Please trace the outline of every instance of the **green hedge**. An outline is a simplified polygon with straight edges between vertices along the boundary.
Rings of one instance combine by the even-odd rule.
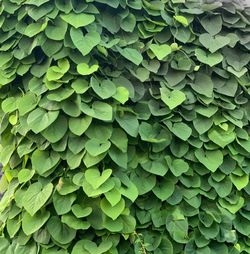
[[[227,254],[250,253],[250,185],[249,181],[250,165],[250,103],[249,99],[250,89],[250,11],[233,4],[206,3],[190,0],[1,0],[0,5],[0,59],[1,151],[0,160],[3,164],[4,175],[0,185],[5,194],[0,203],[0,254],[179,254]]]

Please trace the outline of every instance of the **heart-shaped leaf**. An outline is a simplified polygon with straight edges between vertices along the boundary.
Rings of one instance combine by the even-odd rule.
[[[29,213],[25,212],[23,216],[22,223],[22,227],[23,231],[26,235],[30,235],[34,233],[40,229],[46,222],[49,218],[50,216],[50,212],[48,211],[38,211],[35,215],[31,216]]]
[[[26,191],[23,197],[23,205],[26,211],[32,216],[34,216],[36,212],[40,210],[40,208],[44,206],[44,205],[47,201],[51,195],[53,190],[53,185],[54,184],[50,183],[43,187],[43,186],[40,182],[36,182],[29,186],[29,187]]]
[[[195,151],[195,155],[198,160],[208,169],[213,172],[215,172],[218,167],[223,163],[223,154],[220,150],[210,151],[205,151],[201,149],[198,149]]]
[[[171,47],[169,45],[163,44],[164,45],[151,44],[149,47],[149,48],[154,54],[157,58],[158,60],[162,60],[172,52]]]
[[[91,139],[87,141],[85,145],[85,148],[89,154],[93,156],[97,156],[105,152],[110,148],[111,144],[109,141],[101,141],[97,139]]]
[[[100,206],[103,212],[109,217],[114,220],[116,220],[121,214],[125,208],[125,203],[124,199],[122,199],[114,206],[111,205],[106,198],[103,198],[100,203]]]
[[[115,95],[116,91],[116,87],[114,83],[110,80],[109,79],[98,82],[98,80],[94,78],[91,78],[91,86],[96,94],[103,99],[105,99],[109,98],[114,95]]]
[[[113,107],[108,104],[103,102],[95,101],[92,105],[92,107],[90,107],[86,104],[85,103],[81,103],[81,109],[84,114],[85,112],[85,114],[104,121],[108,121],[112,120],[113,114]]]
[[[103,183],[107,181],[111,175],[112,174],[112,170],[111,169],[107,169],[101,172],[96,168],[90,168],[85,171],[85,178],[88,183],[95,189],[98,189]]]
[[[66,22],[71,25],[75,28],[77,28],[89,25],[90,24],[95,21],[95,16],[90,14],[82,13],[77,13],[71,12],[67,14],[62,14],[60,17]]]
[[[76,47],[82,54],[84,56],[88,55],[94,47],[98,45],[100,42],[101,41],[100,34],[95,31],[88,32],[88,33],[84,36],[81,30],[73,28],[71,28],[70,33],[70,34],[72,41]]]
[[[204,50],[197,48],[195,51],[195,55],[199,61],[212,67],[220,63],[223,59],[223,55],[217,52],[215,53],[210,54],[205,52]]]
[[[92,117],[88,116],[83,116],[85,117],[71,118],[69,120],[69,128],[71,132],[78,136],[80,136],[87,130],[90,125],[92,121]]]
[[[41,108],[38,108],[36,109],[30,113],[27,119],[27,123],[30,129],[37,134],[38,133],[42,131],[52,124],[57,118],[59,114],[59,111],[51,111],[47,112],[47,111]]]
[[[205,34],[200,35],[199,40],[204,47],[205,47],[212,53],[216,52],[218,49],[222,48],[230,43],[230,38],[229,38],[225,36],[217,35],[214,37],[207,33],[203,33]]]
[[[166,88],[160,88],[162,102],[163,101],[171,110],[180,105],[186,100],[186,96],[185,95],[182,91],[176,90],[170,91]]]
[[[37,150],[35,151],[34,151],[31,157],[32,168],[40,175],[42,175],[46,173],[51,169],[58,163],[60,159],[60,155],[56,152],[52,151],[51,152],[47,151]]]
[[[89,65],[85,63],[80,63],[82,64],[78,64],[77,67],[77,72],[81,75],[89,75],[97,71],[99,67],[99,65],[95,64],[91,66],[89,66]]]

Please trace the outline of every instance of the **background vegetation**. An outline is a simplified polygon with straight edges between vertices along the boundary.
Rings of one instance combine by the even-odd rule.
[[[1,182],[1,189],[5,194],[0,203],[0,254],[128,254],[132,253],[155,254],[227,254],[250,253],[250,185],[249,181],[250,163],[250,142],[249,135],[250,107],[249,96],[250,79],[249,75],[250,47],[250,10],[233,4],[209,3],[205,4],[192,0],[84,0],[1,0],[0,5],[0,59],[1,151],[0,160],[4,166],[4,176]]]

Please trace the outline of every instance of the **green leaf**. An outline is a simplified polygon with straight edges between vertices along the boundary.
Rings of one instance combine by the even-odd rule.
[[[207,97],[212,97],[213,95],[213,91],[214,85],[212,80],[207,74],[198,72],[195,79],[195,82],[191,84],[192,89],[198,93],[199,94],[203,95]]]
[[[197,48],[196,50],[195,48],[195,55],[199,61],[212,67],[220,63],[223,59],[223,55],[217,52],[215,53],[209,54],[211,53],[205,53],[207,52],[201,49]]]
[[[78,13],[70,12],[72,13],[65,14],[61,14],[60,17],[66,22],[71,25],[75,28],[83,27],[88,25],[94,22],[95,20],[95,16],[90,14],[82,13]]]
[[[98,189],[102,184],[108,180],[112,173],[112,171],[111,169],[107,169],[101,172],[96,168],[90,168],[85,171],[85,178],[88,183],[95,189]]]
[[[236,134],[232,131],[224,131],[220,128],[214,128],[208,132],[208,136],[210,140],[211,140],[216,144],[223,148],[234,141],[236,137]]]
[[[61,244],[66,244],[70,243],[75,237],[76,235],[76,230],[69,228],[67,225],[63,224],[59,218],[60,217],[54,216],[50,218],[47,224],[47,228],[52,238],[56,241]]]
[[[174,192],[175,188],[175,184],[170,179],[164,178],[162,180],[158,181],[158,182],[152,190],[156,197],[163,201],[167,200]]]
[[[121,196],[121,192],[116,188],[113,189],[108,192],[107,192],[104,194],[106,199],[108,200],[112,207],[119,203],[122,197]]]
[[[81,30],[73,28],[71,28],[70,33],[71,38],[73,43],[76,47],[82,54],[84,56],[88,55],[94,47],[98,45],[100,43],[101,39],[101,38],[99,33],[95,31],[91,31],[84,35],[83,34]]]
[[[212,53],[216,52],[218,49],[222,48],[230,43],[230,39],[229,38],[225,36],[217,35],[214,37],[213,37],[209,34],[208,33],[204,33],[199,36],[199,40],[201,44],[205,47]]]
[[[188,138],[191,136],[192,132],[192,129],[186,124],[181,122],[179,123],[174,123],[170,129],[171,132],[173,133],[179,138],[185,141],[189,139]]]
[[[19,183],[25,183],[29,181],[33,176],[35,174],[35,170],[32,170],[24,168],[25,169],[21,169],[21,171],[19,171],[18,175],[18,179]]]
[[[70,212],[71,208],[73,204],[76,199],[76,195],[75,193],[71,193],[67,195],[61,195],[56,191],[53,196],[53,204],[57,214],[60,215],[65,214],[69,212]]]
[[[149,48],[157,58],[158,60],[162,60],[167,56],[170,54],[171,54],[172,50],[170,46],[165,44],[162,45],[152,44],[149,47]]]
[[[31,111],[37,106],[38,100],[37,96],[35,94],[31,93],[26,93],[24,96],[19,98],[17,102],[17,106],[20,114],[20,116],[22,116]]]
[[[123,87],[117,87],[116,90],[116,92],[112,97],[116,100],[122,104],[126,104],[124,103],[127,102],[129,99],[129,92],[127,88]]]
[[[44,130],[54,122],[57,118],[59,114],[59,111],[47,111],[41,108],[37,108],[29,114],[27,119],[27,123],[29,127],[33,132],[37,134],[42,131]]]
[[[122,29],[127,32],[133,32],[134,29],[136,25],[136,17],[131,13],[129,13],[128,16],[123,19],[120,26],[121,26]]]
[[[114,206],[111,205],[106,198],[103,198],[100,203],[100,206],[103,212],[109,217],[114,220],[116,220],[121,214],[125,208],[125,203],[124,199],[122,199]]]
[[[60,160],[60,155],[56,152],[52,151],[48,152],[50,151],[35,150],[32,155],[31,158],[32,168],[40,175],[42,175],[46,173],[53,168],[53,167],[57,165],[57,164]]]
[[[39,0],[41,1],[33,0],[26,0],[25,3],[25,4],[34,5],[38,7],[44,4],[45,3],[50,1],[48,0]]]
[[[50,212],[48,211],[38,211],[35,215],[31,216],[29,213],[25,212],[24,213],[22,220],[22,228],[24,232],[26,235],[30,235],[36,232],[37,231],[46,223],[50,216]]]
[[[25,35],[31,38],[32,37],[33,37],[44,30],[45,30],[45,29],[47,25],[47,21],[43,23],[32,23],[28,25],[24,31],[24,35]]]
[[[181,176],[181,175],[189,170],[189,166],[188,163],[181,159],[176,159],[172,160],[170,156],[167,156],[165,157],[168,163],[168,165],[172,173],[177,177]]]
[[[166,160],[149,160],[146,162],[141,164],[141,165],[145,171],[146,169],[146,171],[156,175],[163,176],[167,173],[168,169],[167,164],[165,161]]]
[[[54,122],[46,129],[41,133],[49,142],[54,143],[58,142],[59,141],[63,138],[66,133],[68,129],[68,124],[67,119],[65,116],[61,115],[59,115],[55,122]]]
[[[138,65],[142,62],[143,58],[140,52],[135,49],[131,48],[122,48],[124,49],[117,47],[117,49],[121,55],[127,59],[132,62],[136,65]]]
[[[91,86],[94,91],[97,95],[103,99],[106,99],[112,97],[116,92],[116,87],[114,83],[110,80],[109,79],[103,80],[100,82],[94,78],[92,76],[91,81]]]
[[[72,207],[72,211],[74,215],[78,218],[81,218],[86,217],[92,213],[93,209],[90,207],[84,207],[84,209],[81,205],[77,204],[74,204]]]
[[[181,24],[186,27],[187,25],[188,27],[189,23],[187,19],[188,18],[183,17],[185,16],[176,15],[174,16],[173,16],[175,20],[179,22]]]
[[[45,204],[51,195],[53,190],[53,185],[54,184],[50,183],[43,187],[43,186],[40,182],[36,182],[29,186],[29,187],[26,191],[23,197],[23,205],[26,211],[32,216],[34,216],[36,212],[40,210]]]
[[[138,135],[139,127],[139,122],[136,116],[131,114],[125,113],[125,114],[121,116],[117,115],[116,116],[115,118],[116,120],[119,124],[127,133],[133,137],[136,137]]]
[[[177,90],[170,91],[169,89],[165,88],[160,88],[161,98],[162,100],[171,110],[182,104],[186,99],[186,95],[181,91]]]
[[[74,246],[71,254],[80,254],[78,253],[85,254],[100,254],[107,253],[110,248],[112,247],[113,243],[110,241],[105,241],[101,242],[99,246],[95,245],[97,244],[89,240],[79,240]]]
[[[126,134],[122,129],[118,128],[114,128],[112,133],[112,137],[111,135],[110,140],[112,143],[113,144],[124,153],[127,152],[128,143],[128,139]]]
[[[45,34],[49,39],[57,41],[63,40],[67,31],[68,25],[62,19],[58,18],[54,20],[53,25],[51,24],[48,25],[45,30]]]
[[[81,75],[86,76],[84,75],[89,75],[97,71],[99,67],[99,65],[95,64],[91,66],[89,66],[89,65],[85,63],[80,63],[82,64],[78,64],[77,67],[77,72]]]
[[[89,228],[90,227],[90,223],[86,221],[82,221],[82,220],[77,218],[73,215],[69,214],[62,215],[62,219],[61,217],[62,223],[63,223],[70,227],[71,228],[72,228],[76,230],[85,230]]]
[[[77,79],[73,82],[72,82],[71,86],[74,90],[76,93],[80,94],[84,94],[89,88],[89,84],[85,79],[79,78]]]
[[[246,187],[248,185],[249,181],[249,176],[246,174],[245,174],[241,176],[239,176],[235,174],[230,174],[230,178],[233,184],[239,191]]]
[[[88,116],[83,116],[85,117],[71,118],[69,120],[69,128],[72,133],[78,136],[80,136],[87,130],[90,125],[92,121],[92,117]]]
[[[212,151],[203,151],[202,149],[198,149],[196,150],[195,151],[195,155],[198,160],[208,169],[213,172],[215,172],[219,166],[223,163],[223,154],[222,152],[218,150]]]
[[[217,34],[221,31],[222,27],[222,19],[220,15],[206,15],[208,16],[204,16],[201,20],[201,24],[206,31],[212,35],[212,36]]]
[[[105,152],[110,148],[111,144],[109,141],[101,141],[97,139],[91,139],[87,141],[85,145],[85,148],[89,154],[93,156],[97,156]]]
[[[95,101],[92,105],[92,107],[89,107],[87,104],[83,103],[81,105],[81,111],[87,115],[91,116],[100,120],[107,121],[108,121],[112,120],[113,114],[113,107],[108,104],[103,102]]]
[[[171,215],[167,218],[166,227],[170,235],[174,240],[175,241],[179,243],[187,243],[188,241],[188,223],[187,219],[171,219]]]
[[[53,101],[60,102],[67,99],[68,98],[74,93],[74,90],[70,88],[60,88],[62,89],[58,89],[54,92],[50,92],[47,96],[47,99]]]

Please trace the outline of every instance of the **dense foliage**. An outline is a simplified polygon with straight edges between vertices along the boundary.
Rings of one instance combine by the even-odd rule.
[[[249,65],[250,59],[250,9],[242,9],[233,4],[207,3],[191,0],[1,0],[0,5],[0,59],[1,151],[0,160],[3,164],[4,175],[0,185],[5,194],[0,203],[0,254],[139,254],[227,254],[250,253],[250,185],[249,181],[250,165],[250,103],[249,99],[250,89]]]

